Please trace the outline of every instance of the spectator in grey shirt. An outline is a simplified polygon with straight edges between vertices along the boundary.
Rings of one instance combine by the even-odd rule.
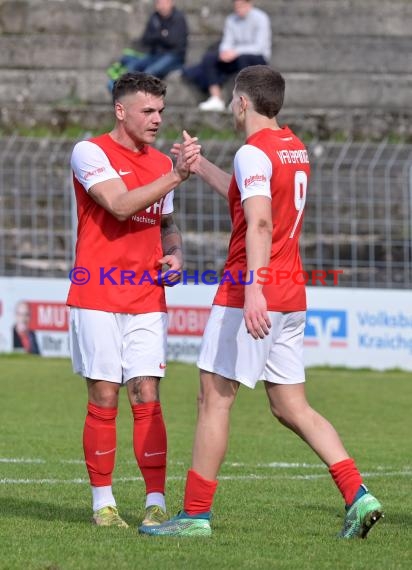
[[[198,106],[201,111],[225,111],[225,104],[222,94],[222,86],[230,76],[251,65],[268,64],[271,57],[271,26],[269,17],[267,13],[258,8],[254,7],[252,0],[233,0],[233,12],[226,17],[222,39],[218,47],[206,52],[200,63],[183,69],[183,77],[193,83],[204,92],[209,94],[209,98]]]

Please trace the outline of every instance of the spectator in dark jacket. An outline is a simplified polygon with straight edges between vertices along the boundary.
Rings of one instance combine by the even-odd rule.
[[[111,81],[109,87],[112,87],[114,81],[124,73],[129,72],[144,72],[162,79],[171,71],[182,68],[185,61],[188,36],[188,28],[184,13],[176,8],[174,0],[154,0],[154,10],[147,23],[142,37],[134,41],[131,49],[125,49],[119,62],[112,64],[107,71]]]

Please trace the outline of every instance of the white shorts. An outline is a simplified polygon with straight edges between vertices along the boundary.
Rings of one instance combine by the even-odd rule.
[[[303,337],[306,315],[306,311],[284,313],[278,312],[268,312],[272,325],[269,334],[263,339],[255,340],[247,331],[243,315],[243,309],[213,305],[205,330],[199,357],[197,364],[200,369],[218,374],[226,378],[238,381],[248,387],[254,388],[259,379],[278,384],[297,384],[305,381],[305,374],[303,362]]]
[[[168,314],[161,312],[156,312],[137,315],[105,312],[103,311],[70,307],[70,348],[73,367],[74,372],[80,374],[86,378],[104,380],[116,383],[122,384],[135,377],[143,376],[164,377],[166,365],[167,335]]]

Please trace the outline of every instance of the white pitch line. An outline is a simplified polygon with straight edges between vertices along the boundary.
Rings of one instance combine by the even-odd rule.
[[[225,466],[229,467],[250,468],[283,468],[287,469],[292,468],[325,468],[324,464],[295,463],[281,462],[276,462],[252,464],[239,462],[226,462]],[[0,463],[25,463],[29,464],[34,463],[44,464],[49,463],[54,463],[53,459],[49,460],[38,458],[0,458]],[[84,464],[84,459],[60,459],[56,462],[63,464]],[[168,465],[184,465],[184,462],[170,460]],[[129,460],[124,463],[131,464],[135,464],[135,460]]]
[[[301,468],[305,469],[310,468],[327,468],[324,464],[293,463],[281,462],[276,462],[252,464],[248,463],[236,462],[226,462],[223,464],[227,467],[238,468],[263,468],[278,469],[282,468],[286,469],[297,468]],[[59,460],[60,463],[71,464],[84,464],[84,460]],[[186,462],[180,461],[169,460],[167,464],[171,465],[184,466]],[[130,465],[136,464],[136,460],[129,460],[121,463],[132,464]]]
[[[298,463],[276,462],[270,462],[272,463],[262,464],[257,464],[257,467],[266,468],[319,468],[323,468],[327,467],[323,464],[318,464]]]
[[[10,463],[19,464],[23,463],[30,464],[45,464],[47,460],[32,458],[0,458],[0,463]]]
[[[329,478],[330,474],[298,475],[289,476],[281,475],[263,475],[249,474],[247,475],[223,475],[218,477],[219,480],[229,480],[227,481],[242,480],[256,481],[263,480],[314,480],[324,478]],[[9,485],[41,484],[45,485],[66,484],[89,484],[89,480],[85,478],[63,479],[18,479],[4,478],[0,480],[0,484]],[[412,471],[406,470],[404,471],[386,471],[362,473],[361,474],[370,478],[377,477],[412,476]],[[132,482],[143,481],[143,477],[122,477],[118,478],[114,478],[114,482]],[[181,481],[185,480],[187,476],[170,476],[167,480]]]

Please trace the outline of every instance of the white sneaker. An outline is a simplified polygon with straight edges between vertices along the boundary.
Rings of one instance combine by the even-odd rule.
[[[202,111],[210,111],[221,112],[225,111],[225,104],[223,100],[216,96],[211,97],[205,101],[199,104],[198,108]]]

